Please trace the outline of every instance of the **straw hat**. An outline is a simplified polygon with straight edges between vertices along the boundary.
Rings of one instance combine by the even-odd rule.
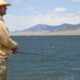
[[[0,0],[0,6],[11,6],[11,4],[3,0]]]

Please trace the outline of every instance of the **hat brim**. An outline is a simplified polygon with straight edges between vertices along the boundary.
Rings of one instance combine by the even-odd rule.
[[[9,3],[3,3],[5,4],[0,4],[0,6],[11,6],[11,4]]]

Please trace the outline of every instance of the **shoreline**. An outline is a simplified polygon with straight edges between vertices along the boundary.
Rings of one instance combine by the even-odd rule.
[[[76,29],[78,30],[72,30],[60,31],[47,32],[16,32],[10,33],[10,36],[56,36],[60,35],[58,36],[63,35],[80,35],[80,29]]]

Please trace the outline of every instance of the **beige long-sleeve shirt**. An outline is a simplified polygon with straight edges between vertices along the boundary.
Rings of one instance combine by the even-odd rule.
[[[4,56],[2,57],[6,58],[10,57],[12,54],[12,50],[11,49],[15,47],[17,44],[17,43],[10,38],[8,30],[4,21],[0,15],[0,56]]]

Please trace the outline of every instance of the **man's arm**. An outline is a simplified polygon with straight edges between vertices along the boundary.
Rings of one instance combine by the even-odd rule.
[[[4,26],[6,25],[2,22],[0,22],[0,43],[5,47],[13,50],[17,48],[18,46],[18,44],[10,38],[9,34],[6,28]]]

